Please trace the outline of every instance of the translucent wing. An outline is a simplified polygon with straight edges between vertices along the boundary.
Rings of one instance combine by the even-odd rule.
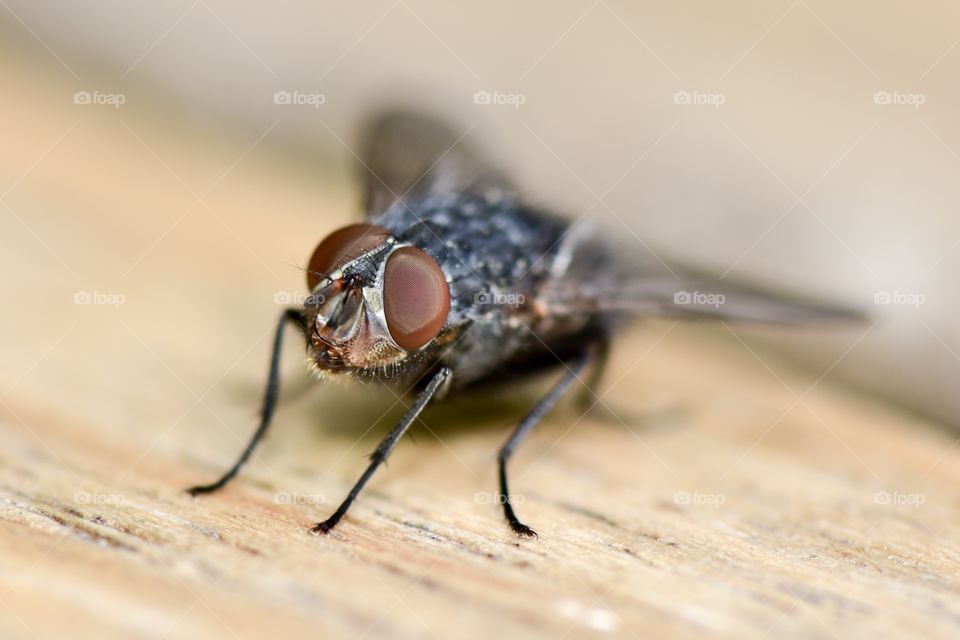
[[[670,280],[645,280],[641,277],[629,287],[595,289],[588,295],[565,301],[555,299],[549,304],[559,312],[563,306],[568,312],[575,308],[635,315],[653,315],[723,320],[769,324],[810,324],[840,322],[858,322],[866,319],[859,311],[793,297],[755,287],[707,278],[685,278]]]
[[[396,111],[384,114],[374,119],[366,129],[361,144],[364,207],[369,219],[375,219],[399,199],[410,202],[428,195],[453,192],[479,192],[492,188],[513,191],[512,184],[483,161],[478,153],[471,148],[467,140],[470,128],[456,132],[429,116],[411,112]]]
[[[647,249],[627,251],[598,242],[573,229],[563,243],[568,246],[558,253],[557,269],[562,270],[542,292],[541,305],[551,313],[561,314],[606,313],[629,315],[650,315],[789,325],[863,321],[867,318],[859,311],[722,279],[663,259]]]

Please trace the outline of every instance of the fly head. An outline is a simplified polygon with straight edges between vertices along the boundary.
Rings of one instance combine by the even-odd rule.
[[[355,373],[362,377],[385,378],[395,377],[409,370],[414,363],[420,362],[447,324],[450,306],[450,290],[445,274],[434,258],[418,247],[402,242],[385,228],[367,224],[353,224],[333,232],[317,246],[307,266],[307,280],[311,293],[305,304],[310,347],[316,367],[322,371]]]

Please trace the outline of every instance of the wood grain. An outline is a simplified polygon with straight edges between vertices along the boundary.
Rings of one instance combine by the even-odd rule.
[[[293,164],[263,139],[237,139],[183,126],[160,105],[130,101],[120,110],[75,107],[69,99],[74,87],[5,58],[2,71],[28,95],[4,107],[1,229],[5,306],[0,388],[0,633],[4,637],[229,637],[702,637],[956,637],[960,634],[959,455],[952,435],[883,403],[836,387],[827,371],[797,370],[737,329],[652,322],[633,327],[619,342],[592,411],[570,397],[523,446],[512,465],[519,514],[540,531],[539,540],[518,540],[508,531],[494,502],[496,449],[548,379],[495,395],[468,397],[428,412],[332,536],[310,537],[305,528],[327,515],[363,468],[364,458],[408,402],[375,387],[319,387],[307,378],[299,344],[286,348],[284,401],[271,437],[236,482],[220,494],[192,500],[182,488],[214,477],[232,461],[252,429],[272,324],[284,300],[303,291],[297,264],[322,234],[349,219],[354,195],[342,172]],[[853,350],[865,326],[836,338]],[[77,293],[89,293],[96,304],[75,304]]]

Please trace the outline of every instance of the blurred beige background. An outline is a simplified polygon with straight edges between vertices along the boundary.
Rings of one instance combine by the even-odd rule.
[[[51,317],[44,302],[80,291],[123,294],[125,278],[152,278],[159,284],[155,314],[168,314],[172,340],[191,314],[176,302],[177,283],[162,283],[163,260],[183,251],[209,251],[210,270],[229,263],[267,270],[277,292],[301,287],[295,268],[322,234],[356,213],[350,146],[362,117],[397,102],[439,112],[518,176],[532,198],[567,212],[600,218],[613,232],[734,278],[754,280],[869,309],[877,324],[841,334],[765,335],[758,338],[831,373],[944,422],[960,425],[956,387],[960,333],[952,313],[958,308],[960,132],[956,76],[960,65],[960,8],[954,3],[784,1],[704,3],[598,2],[450,3],[407,0],[361,3],[280,2],[254,6],[213,0],[154,3],[139,0],[57,3],[2,0],[0,12],[4,82],[4,146],[18,152],[1,152],[3,262],[14,298],[8,300],[5,376],[12,384],[49,344],[15,343],[18,327],[49,322],[51,342],[78,312],[67,303],[61,317]],[[223,228],[224,246],[165,248],[191,205]],[[310,216],[314,196],[343,210],[338,220],[317,219],[315,236],[294,235],[279,210]],[[168,153],[167,142],[178,137],[207,139],[223,162],[209,167]],[[272,171],[293,187],[266,200],[243,199],[242,180],[255,181]],[[202,292],[228,316],[263,306],[261,297],[240,300],[235,293]],[[116,231],[84,228],[83,207],[106,211],[117,221]],[[98,158],[100,136],[126,139],[129,158]],[[125,171],[156,174],[154,192],[125,189]],[[71,256],[102,251],[102,268],[75,273]],[[219,207],[197,206],[209,189],[236,189]],[[70,180],[77,162],[102,173],[98,183]],[[244,276],[224,267],[224,281]]]

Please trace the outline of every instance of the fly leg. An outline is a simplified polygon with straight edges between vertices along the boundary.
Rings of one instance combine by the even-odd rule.
[[[498,456],[499,478],[500,491],[499,500],[503,506],[505,516],[510,526],[514,532],[522,537],[537,537],[536,532],[517,518],[512,505],[508,488],[506,465],[511,455],[523,439],[544,416],[553,407],[569,388],[586,366],[595,356],[594,349],[580,356],[568,367],[568,371],[560,381],[543,397],[520,423],[500,450]]]
[[[260,413],[261,417],[259,426],[237,461],[233,466],[216,481],[210,484],[194,486],[186,491],[193,496],[213,492],[221,488],[237,475],[238,471],[249,458],[269,428],[275,411],[278,398],[279,386],[279,368],[284,330],[287,323],[292,323],[305,332],[305,321],[304,312],[297,308],[287,308],[278,322],[273,345],[268,378]]]
[[[325,534],[332,530],[342,518],[376,470],[387,458],[399,440],[435,396],[444,389],[449,382],[452,373],[449,368],[443,367],[436,373],[427,386],[418,396],[414,404],[407,412],[400,421],[379,444],[376,449],[370,456],[370,462],[367,468],[355,484],[337,510],[326,520],[311,527],[310,532],[314,534]]]

